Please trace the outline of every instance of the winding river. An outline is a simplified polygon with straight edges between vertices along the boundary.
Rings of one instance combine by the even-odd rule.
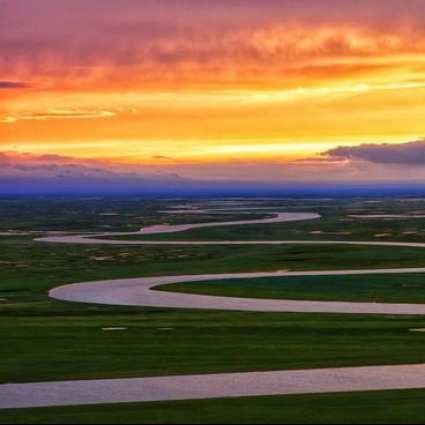
[[[263,372],[227,373],[140,378],[86,380],[9,384],[0,384],[0,408],[48,406],[139,401],[153,401],[282,394],[295,394],[413,388],[425,388],[425,364],[412,365],[370,366]],[[267,272],[212,274],[133,278],[80,283],[56,287],[49,292],[50,297],[68,301],[105,304],[198,309],[283,312],[369,314],[425,314],[425,304],[408,304],[301,301],[239,298],[165,292],[152,290],[159,284],[209,280],[249,278],[272,276],[321,276],[378,274],[425,273],[425,267],[413,268],[393,268],[366,270],[342,270],[291,272],[281,271]],[[318,219],[320,215],[313,213],[276,213],[275,217],[252,220],[178,225],[159,225],[147,227],[137,232],[115,232],[84,235],[70,235],[45,237],[36,239],[44,243],[124,245],[249,245],[284,244],[291,245],[348,244],[355,245],[396,246],[425,248],[425,243],[342,241],[257,240],[245,241],[169,241],[101,239],[109,236],[148,235],[179,232],[197,228],[219,226],[274,223]]]

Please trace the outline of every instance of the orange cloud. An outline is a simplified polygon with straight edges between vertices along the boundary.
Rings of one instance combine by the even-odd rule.
[[[2,121],[8,123],[13,123],[20,120],[33,120],[74,119],[99,118],[102,118],[114,116],[117,113],[103,110],[62,110],[52,109],[47,111],[27,112],[21,112],[14,115],[8,116],[3,118]]]
[[[2,96],[0,103],[0,147],[43,154],[51,152],[87,158],[96,157],[130,163],[191,163],[228,162],[235,159],[281,162],[296,158],[311,157],[318,152],[340,145],[414,140],[422,136],[425,107],[418,99],[425,97],[425,34],[422,23],[425,18],[425,2],[400,0],[370,1],[313,0],[217,1],[212,2],[152,0],[120,2],[109,0],[90,0],[76,8],[68,1],[20,0],[24,6],[17,8],[15,1],[0,1],[0,13],[4,22],[0,29],[0,85]]]

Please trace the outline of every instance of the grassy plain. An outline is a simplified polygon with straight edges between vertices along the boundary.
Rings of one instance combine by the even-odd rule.
[[[264,203],[270,211],[305,212],[312,212],[320,214],[323,218],[313,220],[294,222],[217,227],[191,230],[179,233],[156,235],[154,239],[165,240],[281,240],[353,240],[386,241],[425,242],[425,198],[383,198],[362,198],[346,199],[342,198],[330,199],[289,199]],[[152,235],[134,235],[124,238],[130,240],[151,239]],[[265,213],[262,209],[254,210],[250,212]],[[254,205],[264,204],[248,204],[252,209]],[[387,214],[389,217],[379,217]],[[375,218],[370,216],[379,216]]]
[[[161,285],[154,289],[177,292],[238,297],[278,299],[287,299],[333,301],[373,302],[392,303],[425,303],[425,274],[395,274],[393,275],[323,276],[293,276],[271,277],[251,279],[231,279],[216,281],[208,281]]]
[[[425,390],[406,390],[402,391],[383,391],[347,393],[254,397],[227,399],[196,400],[167,402],[114,404],[83,406],[42,408],[19,410],[14,409],[3,411],[0,420],[1,424],[142,424],[423,424],[423,400],[425,396]]]
[[[51,245],[36,243],[31,238],[53,231],[85,232],[136,230],[144,225],[172,222],[177,223],[210,220],[208,216],[161,215],[156,212],[179,202],[203,207],[215,204],[210,200],[194,201],[86,198],[70,199],[7,198],[0,201],[1,224],[0,229],[0,331],[2,335],[0,373],[1,382],[141,376],[210,372],[286,369],[331,366],[414,363],[423,361],[424,334],[408,332],[410,328],[425,327],[425,318],[414,316],[389,316],[215,312],[104,306],[58,302],[47,297],[47,290],[57,285],[74,282],[136,276],[232,272],[283,269],[304,270],[333,268],[412,267],[425,265],[425,250],[406,248],[343,246],[186,246],[89,246]],[[230,400],[192,401],[188,402],[12,410],[2,411],[1,421],[9,423],[66,423],[71,419],[77,423],[224,423],[254,423],[258,421],[270,423],[317,423],[317,417],[324,417],[324,423],[362,423],[368,421],[379,423],[420,423],[423,419],[419,412],[423,392],[404,391],[378,394],[372,399],[366,394],[346,394]],[[214,239],[331,238],[328,234],[315,231],[336,232],[334,238],[365,239],[423,240],[422,220],[413,218],[368,223],[347,216],[356,213],[419,213],[425,206],[424,200],[308,200],[286,199],[280,200],[243,201],[243,205],[252,207],[267,206],[279,210],[320,212],[324,220],[277,225],[216,228],[195,231],[196,237]],[[129,328],[121,332],[106,332],[102,327],[121,326]],[[354,233],[341,234],[341,223],[356,229]],[[194,231],[166,237],[192,239]],[[389,233],[393,236],[373,236],[371,232]],[[327,412],[323,410],[326,401],[332,406]],[[393,407],[388,408],[389,396]]]
[[[0,373],[0,382],[126,377],[233,371],[292,369],[357,365],[416,363],[423,361],[424,333],[409,332],[409,328],[425,328],[425,318],[412,316],[397,317],[393,316],[294,314],[192,311],[165,309],[129,308],[72,304],[46,300],[2,314],[0,329],[2,335]],[[112,332],[101,330],[105,327],[126,327],[128,330]]]
[[[419,265],[425,258],[425,250],[371,247],[259,247],[255,246],[225,247],[129,247],[53,245],[34,243],[25,236],[0,239],[4,250],[0,284],[0,326],[2,335],[0,377],[1,382],[129,376],[229,371],[265,370],[344,365],[407,363],[422,361],[424,336],[407,332],[411,327],[425,327],[425,319],[420,317],[401,317],[213,312],[86,305],[60,302],[47,298],[46,290],[59,284],[80,281],[149,275],[256,270],[272,270],[281,267],[285,259],[291,258],[298,269],[384,266],[390,260],[401,266]],[[128,327],[127,331],[112,333],[100,329],[112,326]],[[163,327],[174,330],[164,332]]]

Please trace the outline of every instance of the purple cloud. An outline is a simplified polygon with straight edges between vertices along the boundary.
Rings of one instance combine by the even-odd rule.
[[[222,0],[210,1],[188,0],[130,0],[126,1],[106,0],[92,0],[79,3],[77,8],[71,1],[61,0],[3,0],[0,4],[0,66],[6,74],[15,75],[18,71],[28,75],[86,75],[90,66],[106,65],[124,68],[129,65],[161,66],[169,73],[169,65],[199,64],[199,66],[224,67],[225,63],[240,64],[250,60],[266,68],[271,65],[281,69],[283,60],[293,59],[299,55],[312,56],[358,54],[367,54],[370,49],[398,49],[408,52],[421,50],[424,32],[425,2],[421,0],[319,0]],[[302,31],[313,27],[338,28],[366,28],[365,38],[359,43],[354,43],[343,34],[332,34],[320,42],[314,33]],[[265,46],[249,36],[263,30],[271,30],[271,44],[266,40]],[[299,38],[284,37],[292,27],[298,27]],[[387,38],[392,34],[401,34],[401,46],[396,39]],[[383,34],[380,39],[374,30]],[[275,42],[276,46],[268,50]],[[312,49],[305,48],[312,44]]]
[[[418,140],[405,143],[393,144],[383,143],[385,144],[362,144],[358,146],[341,146],[327,151],[321,154],[331,159],[339,158],[342,159],[352,159],[363,160],[378,164],[395,164],[418,165],[425,165],[425,140]]]
[[[16,81],[0,81],[0,90],[3,89],[17,89],[28,88],[32,86],[29,83]]]
[[[26,178],[30,180],[34,178],[49,178],[56,179],[64,176],[90,180],[100,178],[119,181],[129,179],[169,179],[173,180],[181,177],[172,172],[148,171],[141,166],[134,165],[130,168],[127,164],[111,163],[97,159],[92,159],[78,158],[53,154],[49,154],[37,155],[29,153],[19,153],[14,151],[0,152],[0,180],[10,178]]]

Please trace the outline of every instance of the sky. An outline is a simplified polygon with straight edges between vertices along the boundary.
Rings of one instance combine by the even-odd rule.
[[[9,185],[25,184],[26,179],[59,180],[64,178],[121,180],[136,179],[178,179],[283,182],[388,181],[421,181],[425,175],[425,0],[27,0],[0,0],[0,183],[7,181]]]

